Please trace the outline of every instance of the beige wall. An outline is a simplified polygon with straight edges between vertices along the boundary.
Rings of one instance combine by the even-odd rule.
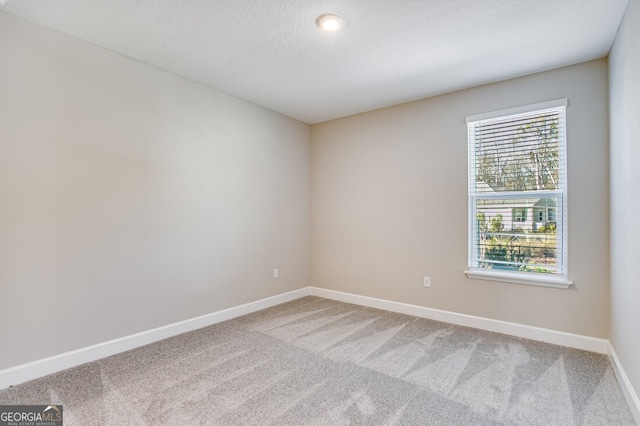
[[[310,128],[305,124],[0,12],[0,369],[179,321],[309,285]],[[271,279],[273,267],[280,267],[280,279]]]
[[[312,282],[315,286],[451,311],[602,338],[607,338],[609,325],[608,110],[607,61],[602,59],[586,63],[336,120],[312,126]],[[467,279],[463,273],[467,264],[467,135],[465,116],[555,99],[568,97],[569,275],[576,287],[564,290]],[[432,289],[423,288],[424,275],[432,277]]]
[[[638,217],[640,210],[640,54],[638,43],[640,36],[640,0],[631,0],[609,59],[610,71],[611,157],[610,167],[611,171],[611,326],[610,339],[619,359],[637,394],[640,394],[640,282],[637,269],[640,258],[640,221]]]

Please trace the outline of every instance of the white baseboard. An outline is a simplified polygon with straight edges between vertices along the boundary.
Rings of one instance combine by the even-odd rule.
[[[608,346],[608,355],[619,384],[631,411],[637,424],[640,424],[640,399],[637,394],[631,383],[618,358],[615,350],[610,343]]]
[[[2,389],[86,363],[90,362],[123,352],[184,333],[211,325],[306,296],[310,294],[309,286],[301,289],[259,300],[157,328],[68,352],[6,369],[0,371],[0,389]]]
[[[538,341],[604,354],[608,353],[609,343],[607,339],[601,339],[531,326],[480,317],[457,313],[397,302],[314,287],[310,287],[310,294],[312,295],[349,303],[391,311],[448,323],[490,331]]]

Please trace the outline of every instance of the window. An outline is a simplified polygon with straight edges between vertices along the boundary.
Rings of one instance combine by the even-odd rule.
[[[549,208],[548,211],[548,221],[551,222],[555,222],[555,209],[551,208]]]
[[[526,222],[527,218],[527,212],[526,208],[514,208],[513,211],[513,221],[516,222]]]
[[[468,277],[567,288],[571,283],[567,280],[566,261],[567,257],[566,242],[567,219],[566,208],[566,129],[565,120],[566,99],[519,108],[467,117],[469,152],[469,266]],[[528,208],[532,212],[529,220],[527,216]],[[547,220],[554,223],[544,222],[546,212]]]

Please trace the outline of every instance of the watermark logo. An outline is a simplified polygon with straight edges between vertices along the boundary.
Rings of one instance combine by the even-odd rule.
[[[0,405],[0,426],[63,426],[63,405]]]

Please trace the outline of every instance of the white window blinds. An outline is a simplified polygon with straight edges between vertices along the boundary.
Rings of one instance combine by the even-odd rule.
[[[467,117],[469,150],[469,268],[524,274],[546,274],[566,278],[566,231],[567,227],[566,202],[566,99],[521,108]]]

